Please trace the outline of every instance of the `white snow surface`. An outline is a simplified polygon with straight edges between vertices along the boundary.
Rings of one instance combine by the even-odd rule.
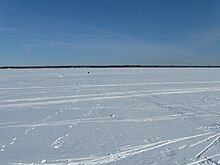
[[[83,69],[44,69],[12,70],[0,70],[0,165],[36,165],[40,164],[61,165],[77,165],[85,164],[94,165],[98,164],[127,165],[147,165],[220,164],[220,69],[214,68],[146,68],[97,69],[85,68]]]

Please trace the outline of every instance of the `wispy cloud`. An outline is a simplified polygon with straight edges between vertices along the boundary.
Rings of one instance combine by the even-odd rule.
[[[220,41],[220,27],[209,27],[205,28],[202,28],[199,30],[186,34],[187,37],[193,39],[199,44],[197,45],[199,45],[203,46],[211,43],[216,41]]]
[[[22,31],[22,30],[18,28],[8,27],[0,27],[0,32],[15,32]]]
[[[66,38],[70,37],[68,38],[73,37],[93,37],[91,38],[96,37],[112,37],[109,35],[93,34],[3,34],[1,35],[0,33],[0,37],[3,38],[14,38],[12,37],[16,38],[37,37],[50,37],[55,38],[58,37],[56,38],[68,37]]]

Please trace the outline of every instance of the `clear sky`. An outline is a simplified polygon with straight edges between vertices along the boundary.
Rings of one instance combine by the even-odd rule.
[[[76,64],[165,64],[200,65],[220,65],[220,0],[0,0],[0,65],[53,65]]]

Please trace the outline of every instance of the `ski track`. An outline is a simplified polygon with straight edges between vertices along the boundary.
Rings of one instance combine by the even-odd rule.
[[[41,99],[39,99],[43,101],[33,102],[28,102],[11,104],[7,103],[3,104],[0,105],[0,108],[11,107],[16,107],[23,106],[21,107],[32,106],[39,106],[55,104],[74,103],[84,101],[102,100],[111,99],[119,99],[133,97],[142,97],[150,95],[148,94],[155,95],[161,95],[178,94],[197,93],[201,92],[220,91],[220,88],[193,88],[188,90],[180,89],[162,90],[146,90],[141,92],[141,93],[138,91],[128,91],[129,95],[122,95],[124,94],[120,92],[112,93],[113,94],[109,93],[108,92],[108,96],[104,96],[105,95],[107,95],[105,93],[100,95],[101,94],[97,94],[91,95],[89,96],[96,96],[98,95],[100,97],[88,97],[89,95],[84,95],[81,97],[85,97],[87,98],[84,98],[60,100],[62,98],[60,98],[57,100],[52,101],[54,100],[45,101]],[[69,98],[76,97],[78,96],[68,96]],[[34,101],[30,99],[29,99],[29,101]],[[9,99],[9,102],[13,102],[12,100],[10,101]],[[143,93],[146,92],[147,92],[147,94]],[[113,95],[111,96],[109,96],[109,95]]]
[[[219,136],[220,134],[216,134],[214,135],[213,135],[209,137],[208,138],[197,142],[188,146],[193,147],[194,147],[202,143],[210,140],[216,137],[217,136]]]
[[[207,151],[218,141],[219,141],[220,136],[218,136],[218,137],[214,139],[211,143],[200,152],[196,155],[197,160],[199,158]]]
[[[150,102],[163,109],[166,111],[171,112],[173,114],[178,114],[186,117],[187,120],[189,120],[198,125],[201,126],[207,127],[213,130],[218,133],[220,132],[220,125],[217,123],[215,123],[211,121],[207,121],[206,119],[202,119],[202,118],[198,116],[194,116],[194,115],[190,113],[186,113],[184,109],[178,109],[174,107],[168,106],[165,104],[163,104],[157,100],[161,100],[160,101],[163,99],[159,97],[155,97],[155,95],[153,95],[147,94],[152,97],[150,98],[146,99]],[[194,111],[193,109],[189,109],[189,110]]]
[[[13,121],[0,122],[0,132],[6,132],[15,129],[22,128],[20,134],[10,134],[7,139],[0,141],[0,159],[2,154],[13,154],[13,149],[17,150],[22,143],[27,144],[31,142],[24,142],[25,137],[31,137],[38,133],[45,128],[49,129],[53,127],[58,130],[49,139],[49,143],[46,147],[50,152],[50,156],[40,160],[38,162],[25,160],[20,162],[12,161],[14,165],[40,165],[44,164],[53,165],[79,165],[84,164],[93,165],[113,163],[114,164],[120,164],[120,161],[146,152],[155,151],[159,148],[161,157],[163,152],[175,144],[175,150],[180,151],[195,149],[190,159],[187,159],[188,165],[201,164],[217,164],[220,157],[219,153],[208,152],[214,149],[219,149],[217,144],[220,140],[220,126],[218,118],[220,115],[214,108],[218,108],[220,104],[220,99],[218,98],[220,89],[220,81],[174,81],[150,82],[145,78],[146,82],[130,83],[126,79],[114,83],[114,79],[104,79],[97,84],[92,74],[87,75],[87,71],[85,75],[78,83],[76,79],[72,79],[74,84],[60,85],[56,83],[42,85],[31,83],[25,80],[18,79],[17,86],[0,87],[0,113],[23,113],[34,109],[47,112],[47,107],[55,109],[46,113],[33,122]],[[189,121],[197,128],[195,135],[187,136],[182,136],[177,135],[167,138],[156,136],[156,141],[147,138],[142,141],[134,141],[134,143],[124,143],[127,145],[121,145],[120,135],[116,135],[117,125],[129,125],[143,127],[149,123],[162,125],[183,120],[183,124]],[[101,129],[106,141],[113,144],[109,149],[109,154],[96,154],[94,149],[94,155],[88,154],[79,157],[69,156],[70,153],[62,153],[70,141],[73,140],[73,144],[80,142],[74,142],[73,132],[79,129],[78,124],[82,128],[92,126]],[[160,111],[164,111],[163,115],[158,114],[146,116],[123,116],[122,112],[132,111],[147,111],[149,104]],[[65,76],[61,74],[54,74],[51,78],[57,78],[52,81],[62,83]],[[178,101],[178,96],[176,100],[174,95],[186,97],[184,102]],[[69,114],[71,110],[74,118],[67,120],[64,116]],[[88,79],[89,85],[86,81],[80,82],[87,76],[91,77]],[[60,153],[64,155],[57,155],[55,160],[53,153]],[[49,74],[39,81],[46,81]],[[12,77],[2,76],[2,80]],[[59,133],[59,129],[64,130],[62,134]],[[75,116],[74,112],[82,112]],[[136,101],[129,105],[130,100]],[[105,104],[112,101],[113,105]],[[171,157],[169,162],[175,162]],[[17,77],[16,74],[11,80]],[[193,101],[190,96],[194,96]],[[117,83],[124,81],[126,83]],[[111,125],[116,125],[116,128]],[[20,145],[13,145],[18,143]],[[89,93],[94,90],[95,92]]]
[[[189,163],[186,165],[199,165],[199,164],[207,162],[208,160],[213,158],[220,157],[220,154],[214,154],[216,155],[212,155],[205,158],[203,158],[200,160]],[[218,164],[217,163],[217,165],[218,165]]]
[[[144,152],[150,151],[167,146],[168,145],[169,145],[183,141],[184,141],[210,135],[216,133],[210,132],[208,133],[206,133],[195,135],[184,137],[179,138],[171,139],[160,141],[153,143],[140,145],[129,147],[123,149],[118,152],[106,156],[94,157],[90,157],[76,158],[64,159],[52,161],[48,161],[47,165],[48,164],[51,164],[58,165],[62,163],[66,163],[68,165],[78,165],[85,164],[90,165],[105,164],[121,160]],[[21,163],[20,163],[22,165],[26,165]],[[15,164],[17,163],[12,163]]]
[[[28,127],[30,128],[25,131],[27,132],[33,127],[43,127],[60,126],[71,125],[75,125],[80,122],[81,123],[118,123],[129,122],[133,123],[146,122],[157,122],[174,120],[181,119],[185,119],[185,116],[179,115],[170,115],[166,116],[161,116],[153,117],[139,118],[121,119],[119,119],[111,117],[107,117],[91,118],[83,118],[72,120],[67,120],[52,122],[45,122],[45,120],[44,119],[42,123],[28,124],[20,124],[12,125],[0,126],[0,129],[15,128]],[[217,115],[213,115],[207,114],[209,115],[203,115],[193,116],[196,117],[203,117],[203,118],[216,116]]]
[[[120,95],[126,93],[122,91],[123,92],[112,92],[108,93],[108,92],[94,94],[78,95],[63,96],[49,97],[31,98],[15,99],[5,100],[1,100],[0,103],[10,103],[24,101],[40,101],[49,100],[64,99],[73,98],[90,97],[100,96],[113,95]],[[174,88],[166,90],[142,90],[142,92],[148,92],[154,94],[154,93],[159,95],[160,94],[170,94],[175,93],[179,94],[187,92],[191,93],[192,91],[201,92],[211,91],[214,90],[219,91],[220,89],[219,87],[206,87],[202,88],[180,88],[174,89]],[[127,91],[126,94],[135,94],[140,91],[132,90],[134,91]]]
[[[79,87],[92,87],[90,88],[97,87],[112,87],[135,86],[153,85],[164,85],[183,84],[220,84],[220,81],[187,81],[183,82],[181,81],[177,81],[175,82],[160,82],[144,83],[125,84],[110,84],[90,85],[76,85]],[[0,90],[19,90],[36,89],[47,89],[67,88],[73,88],[75,84],[71,85],[73,86],[53,86],[41,87],[37,86],[33,87],[8,87],[0,88]]]

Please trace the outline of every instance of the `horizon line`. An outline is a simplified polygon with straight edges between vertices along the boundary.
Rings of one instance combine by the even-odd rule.
[[[53,68],[220,68],[220,65],[135,65],[131,64],[121,65],[117,64],[119,65],[30,65],[10,66],[11,65],[5,66],[0,66],[0,69],[36,69]]]

